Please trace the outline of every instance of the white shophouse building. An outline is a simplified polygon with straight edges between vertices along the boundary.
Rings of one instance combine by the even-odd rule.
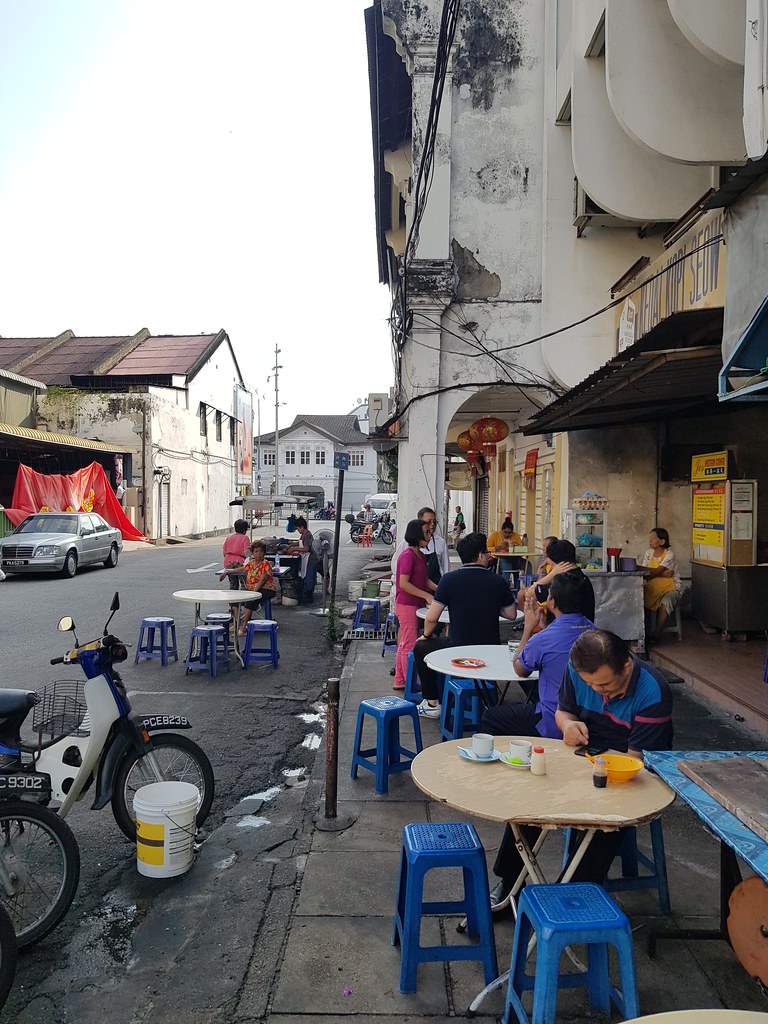
[[[439,38],[444,0],[375,0],[366,15],[372,106],[379,278],[390,286],[401,331],[394,335],[397,417],[389,426],[399,437],[399,509],[412,508],[426,492],[443,509],[447,457],[461,455],[456,436],[485,413],[506,421],[511,433],[473,480],[476,529],[497,528],[507,510],[532,544],[559,530],[559,512],[587,489],[607,496],[612,519],[610,543],[640,554],[655,523],[668,527],[684,573],[691,540],[690,487],[684,486],[692,451],[732,449],[740,475],[768,480],[757,437],[765,436],[765,406],[733,394],[718,401],[718,373],[765,299],[768,257],[767,105],[768,3],[764,0],[517,0],[481,0],[462,7],[453,41]],[[736,363],[756,399],[765,398],[766,332],[753,331]],[[439,117],[431,102],[437,66],[445,71]],[[418,180],[424,154],[431,160],[425,190]],[[768,537],[768,511],[758,513],[761,537]]]
[[[279,432],[277,457],[278,461],[278,493],[313,497],[322,508],[330,501],[335,501],[338,474],[334,469],[334,452],[338,451],[349,454],[349,468],[344,474],[343,511],[358,511],[366,496],[379,490],[377,471],[377,455],[368,436],[360,430],[358,417],[352,413],[347,415],[298,415],[288,428]],[[267,495],[274,492],[276,453],[275,436],[273,432],[255,439],[254,462],[260,461],[257,476],[257,492]]]

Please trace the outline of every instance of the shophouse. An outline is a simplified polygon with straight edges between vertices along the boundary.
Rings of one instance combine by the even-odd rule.
[[[207,533],[225,529],[231,524],[230,502],[240,487],[252,487],[252,398],[245,386],[227,332],[195,336],[153,336],[145,329],[130,337],[77,337],[69,330],[53,338],[0,338],[0,367],[12,373],[38,379],[44,386],[34,401],[34,428],[25,435],[28,451],[17,449],[17,459],[42,472],[67,473],[95,460],[102,462],[113,485],[120,469],[124,478],[126,514],[148,538]],[[4,472],[2,480],[7,501],[13,489],[12,474]]]
[[[277,493],[309,497],[321,508],[335,499],[338,473],[334,468],[334,451],[349,453],[349,468],[345,473],[343,502],[344,510],[358,511],[366,496],[379,490],[378,457],[372,438],[361,430],[357,412],[344,415],[297,415],[288,429],[280,430],[276,446],[274,431],[255,439],[255,459],[260,460],[259,469],[261,494],[275,493],[275,479],[277,475]]]
[[[366,15],[371,90],[379,272],[393,293],[396,413],[388,427],[398,435],[400,509],[411,507],[424,493],[443,494],[446,458],[464,456],[458,439],[473,422],[490,417],[503,421],[510,433],[473,456],[475,524],[494,529],[508,509],[531,544],[561,529],[561,512],[589,490],[608,501],[607,542],[634,556],[646,549],[648,532],[658,523],[669,530],[685,576],[691,576],[692,524],[691,459],[697,453],[727,451],[731,477],[756,479],[764,495],[768,477],[759,441],[765,430],[766,334],[766,75],[768,30],[764,0],[725,0],[719,4],[609,0],[481,0],[471,5],[445,0],[376,0]],[[768,507],[754,509],[757,558],[765,561]]]

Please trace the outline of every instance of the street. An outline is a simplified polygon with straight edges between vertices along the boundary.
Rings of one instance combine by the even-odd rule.
[[[313,763],[325,715],[320,700],[327,677],[341,674],[341,661],[325,639],[326,620],[314,614],[320,607],[320,589],[313,608],[276,608],[281,659],[276,672],[269,664],[253,665],[244,673],[235,662],[214,681],[202,673],[184,676],[184,661],[194,606],[173,601],[173,590],[219,587],[212,569],[194,574],[186,570],[220,563],[221,538],[157,547],[147,545],[123,552],[117,568],[84,570],[71,580],[41,577],[10,577],[0,585],[5,636],[0,686],[36,689],[81,671],[77,666],[50,665],[49,660],[72,647],[71,636],[55,629],[60,616],[72,615],[81,644],[101,635],[114,591],[119,591],[121,606],[109,629],[130,645],[128,660],[119,667],[136,712],[184,714],[193,725],[186,734],[205,750],[214,768],[216,791],[212,812],[197,838],[202,841],[225,820],[226,815],[243,797],[294,781]],[[15,984],[2,1019],[14,1020],[34,999],[38,1020],[66,1020],[66,990],[85,988],[89,980],[101,986],[112,972],[120,970],[131,953],[131,934],[147,913],[160,883],[137,874],[135,848],[121,834],[109,808],[91,812],[92,795],[88,792],[67,818],[82,853],[80,885],[73,904],[62,924],[20,959]],[[173,615],[177,626],[179,661],[163,669],[157,660],[132,664],[143,615]],[[348,545],[342,532],[337,594],[346,599],[347,582],[372,554]],[[373,554],[384,554],[383,545],[376,545]]]

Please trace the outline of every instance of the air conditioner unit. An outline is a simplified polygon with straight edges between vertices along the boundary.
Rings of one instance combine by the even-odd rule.
[[[602,208],[590,197],[575,177],[574,182],[574,198],[573,225],[578,229],[578,233],[582,234],[587,225],[606,227],[642,227],[648,223],[644,220],[619,217],[612,214]]]

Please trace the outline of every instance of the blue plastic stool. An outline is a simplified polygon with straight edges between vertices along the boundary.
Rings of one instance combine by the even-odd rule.
[[[422,693],[420,681],[415,666],[415,656],[413,650],[408,653],[406,673],[405,686],[403,694],[404,699],[418,704],[422,698]]]
[[[649,889],[657,889],[660,912],[666,915],[671,914],[671,909],[662,826],[661,818],[657,818],[649,822],[652,853],[651,858],[640,851],[637,845],[637,830],[635,826],[629,826],[622,829],[623,837],[617,854],[621,859],[622,870],[619,877],[607,878],[602,885],[608,891],[633,891]],[[568,859],[568,851],[571,829],[564,829],[565,845],[561,869],[565,869]],[[639,874],[639,864],[648,870],[648,874]]]
[[[528,885],[520,893],[503,1024],[511,1024],[513,1010],[520,1024],[548,1024],[555,1020],[558,988],[588,988],[591,1007],[608,1014],[612,1000],[625,1020],[639,1015],[631,926],[628,919],[602,887],[591,883]],[[561,954],[566,947],[578,943],[588,944],[588,968],[586,973],[558,973]],[[608,967],[608,944],[616,947],[623,995],[611,986]],[[535,975],[528,975],[525,970],[531,930],[536,933],[537,941]],[[530,1023],[520,997],[525,990],[533,990],[533,1008]]]
[[[261,606],[263,611],[265,620],[272,620],[271,598],[267,599],[264,599]]]
[[[277,643],[277,633],[278,625],[275,620],[266,619],[262,620],[249,620],[246,626],[246,638],[243,656],[243,664],[246,669],[251,662],[272,662],[273,668],[278,669],[279,654]],[[257,637],[261,634],[267,634],[268,646],[264,648],[255,646]]]
[[[402,947],[399,991],[403,994],[416,992],[418,964],[424,962],[470,960],[482,962],[486,984],[490,984],[498,975],[497,961],[484,850],[473,826],[467,823],[419,823],[407,825],[404,830],[392,943]],[[458,914],[466,916],[468,935],[480,938],[477,944],[420,946],[421,917],[426,914]],[[423,901],[423,879],[430,869],[443,867],[460,867],[463,874],[464,896],[461,900],[428,902]]]
[[[447,676],[441,703],[440,729],[442,741],[462,738],[467,725],[476,730],[480,727],[484,706],[478,694],[475,680],[470,679]],[[477,684],[485,688],[493,704],[497,703],[498,695],[494,684],[481,681]]]
[[[195,627],[191,630],[185,669],[185,676],[196,670],[208,671],[212,679],[216,677],[220,663],[225,665],[229,672],[229,659],[228,650],[224,651],[217,650],[221,644],[224,633],[224,627],[220,625],[203,625]]]
[[[225,645],[228,652],[230,645],[230,629],[232,625],[232,616],[226,613],[209,613],[205,619],[205,625],[221,625],[225,631],[222,646]],[[217,641],[223,639],[218,636]]]
[[[173,657],[178,662],[178,654],[174,619],[170,617],[155,616],[142,619],[134,664],[138,664],[139,660],[148,660],[160,658],[162,666],[167,666],[169,657]]]
[[[376,778],[376,792],[383,795],[388,793],[389,775],[410,769],[411,760],[422,750],[422,739],[417,709],[411,702],[395,696],[364,699],[359,705],[351,768],[351,778],[356,780],[358,767],[362,767],[374,773]],[[402,747],[399,730],[400,719],[406,715],[413,723],[416,751]],[[362,749],[362,740],[365,715],[373,717],[376,723],[376,747]],[[375,761],[370,759],[375,754]]]
[[[396,651],[398,644],[398,631],[395,627],[395,616],[392,612],[386,616],[385,623],[381,654],[382,658],[387,651]]]
[[[362,618],[363,612],[366,607],[372,608],[373,612],[373,619],[372,628],[378,630],[380,627],[380,607],[381,603],[379,598],[358,598],[356,608],[352,629],[355,630],[359,628],[363,628]]]

